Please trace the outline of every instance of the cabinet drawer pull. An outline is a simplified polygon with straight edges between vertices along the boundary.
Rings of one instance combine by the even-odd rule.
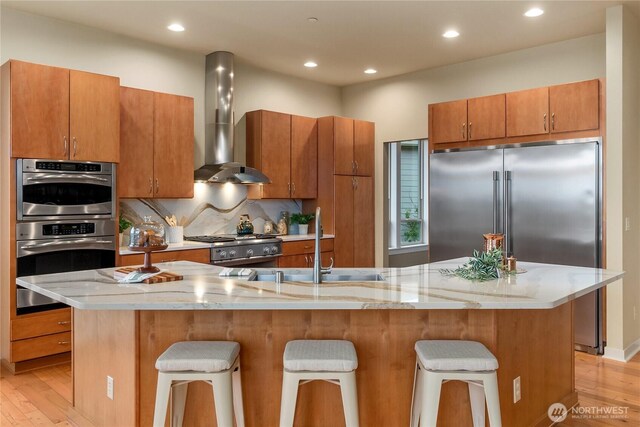
[[[547,131],[547,115],[545,112],[543,115],[543,123],[544,131]]]
[[[357,161],[353,162],[355,163],[355,169],[356,173],[357,173],[359,166]]]
[[[74,159],[77,153],[77,141],[76,137],[73,137],[73,153]]]
[[[551,130],[555,130],[555,113],[552,113],[551,120]]]
[[[462,123],[462,138],[465,138],[466,134],[466,123]]]
[[[292,196],[294,194],[296,190],[295,183],[291,183],[291,192]]]
[[[310,245],[306,245],[305,244],[304,249],[309,249],[312,247]]]
[[[58,341],[58,345],[66,345],[70,344],[70,341]]]
[[[156,195],[159,191],[159,181],[156,177],[155,181],[156,187]]]
[[[472,136],[472,122],[469,122],[468,129],[468,139],[471,140]]]
[[[57,324],[60,325],[67,325],[71,323],[71,321],[58,321]]]
[[[149,178],[149,194],[152,194],[153,192],[153,182],[152,178]]]
[[[66,157],[68,153],[68,141],[66,135],[63,137],[64,143],[64,149],[63,153]]]

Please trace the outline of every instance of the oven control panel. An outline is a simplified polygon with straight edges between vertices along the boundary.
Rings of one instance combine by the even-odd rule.
[[[95,232],[95,223],[65,223],[63,224],[46,224],[42,226],[42,235],[46,236],[79,235],[94,234]]]
[[[246,258],[251,258],[258,259],[262,257],[270,257],[278,255],[282,253],[281,242],[275,242],[273,243],[260,243],[248,245],[244,244],[233,244],[226,246],[212,248],[211,255],[212,262]]]

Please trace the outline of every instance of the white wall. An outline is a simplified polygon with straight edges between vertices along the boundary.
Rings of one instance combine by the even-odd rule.
[[[0,11],[0,63],[14,59],[111,75],[120,77],[121,85],[193,97],[195,118],[195,167],[204,164],[204,97],[205,55],[166,47],[97,29],[2,7]],[[305,115],[313,117],[341,113],[341,101],[339,88],[291,77],[254,67],[237,59],[235,67],[236,122],[240,121],[246,112],[257,109],[268,109]],[[243,157],[244,147],[240,146],[240,151]]]
[[[637,71],[640,66],[640,21],[622,5],[607,9],[606,53],[607,63],[607,149],[606,166],[607,268],[627,271],[624,279],[607,287],[607,341],[606,356],[624,361],[640,348],[640,321],[637,313],[640,308],[640,191],[638,186],[640,171],[637,166],[640,160],[640,84]],[[624,225],[626,217],[630,221],[631,229],[626,231]]]
[[[424,70],[401,76],[343,88],[343,115],[376,122],[376,194],[383,194],[383,142],[388,141],[426,137],[428,133],[427,108],[429,103],[481,96],[535,87],[605,77],[605,38],[604,33],[580,38],[437,68]],[[376,265],[383,265],[383,197],[377,197],[376,205]]]

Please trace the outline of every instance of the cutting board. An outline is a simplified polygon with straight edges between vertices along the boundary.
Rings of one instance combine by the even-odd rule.
[[[183,276],[175,273],[169,272],[162,272],[153,276],[142,281],[141,283],[152,284],[162,283],[183,280]],[[116,269],[114,276],[116,279],[120,274],[123,277],[132,272],[138,269],[136,267],[124,267]]]

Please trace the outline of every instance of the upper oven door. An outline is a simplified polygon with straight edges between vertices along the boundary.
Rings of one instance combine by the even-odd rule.
[[[36,217],[63,217],[71,215],[89,215],[95,217],[111,217],[114,211],[114,188],[112,176],[108,175],[48,172],[28,173],[19,173],[17,193],[17,199],[18,209],[17,216],[19,220]]]

